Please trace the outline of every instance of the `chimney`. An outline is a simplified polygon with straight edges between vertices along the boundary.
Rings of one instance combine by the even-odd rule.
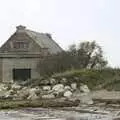
[[[19,32],[24,32],[26,28],[25,26],[20,25],[16,27],[18,33]]]

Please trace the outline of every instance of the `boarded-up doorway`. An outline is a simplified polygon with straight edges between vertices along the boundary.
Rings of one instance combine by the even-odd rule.
[[[13,69],[13,80],[17,81],[22,80],[23,80],[23,81],[31,78],[31,69]]]

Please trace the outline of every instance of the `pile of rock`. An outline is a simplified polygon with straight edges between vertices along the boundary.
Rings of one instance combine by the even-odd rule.
[[[43,86],[43,91],[45,92],[46,90],[46,95],[43,95],[42,98],[54,98],[58,97],[56,98],[60,97],[64,97],[68,98],[72,96],[72,90],[70,86],[65,86],[62,84],[57,84],[51,87],[49,86]]]
[[[22,100],[26,99],[29,100],[46,99],[50,99],[61,98],[74,100],[72,99],[76,100],[80,100],[81,103],[89,104],[93,104],[92,98],[88,97],[90,92],[89,87],[88,89],[87,85],[82,84],[78,87],[77,83],[74,83],[76,82],[69,84],[71,85],[66,85],[59,83],[61,84],[56,84],[55,80],[53,79],[51,79],[51,81],[52,85],[45,85],[33,87],[28,87],[22,86],[16,83],[9,85],[11,84],[5,85],[7,84],[1,84],[0,87],[0,93],[1,99],[5,99]],[[65,79],[64,82],[66,82]]]

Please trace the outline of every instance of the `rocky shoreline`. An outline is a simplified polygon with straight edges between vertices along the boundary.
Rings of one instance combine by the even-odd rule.
[[[74,82],[70,84],[68,84],[56,83],[56,81],[55,79],[51,79],[51,85],[44,82],[44,84],[36,86],[27,86],[16,83],[11,83],[7,84],[3,83],[0,84],[0,98],[1,102],[2,100],[23,101],[34,101],[49,100],[53,100],[51,101],[57,100],[57,101],[62,103],[64,100],[64,103],[69,102],[67,103],[71,102],[71,104],[74,103],[76,103],[76,101],[79,101],[79,103],[89,104],[93,104],[93,101],[91,97],[90,96],[90,90],[87,85],[83,84],[78,85],[76,82]],[[64,81],[66,80],[65,78]]]
[[[120,118],[120,92],[112,91],[101,90],[97,91],[91,91],[88,87],[88,86],[82,83],[78,84],[75,82],[70,83],[66,84],[60,83],[56,83],[55,79],[50,79],[52,80],[52,84],[45,83],[45,82],[40,85],[30,86],[20,85],[22,84],[16,83],[8,83],[10,84],[2,83],[0,85],[0,109],[3,110],[3,114],[2,115],[0,111],[0,116],[8,116],[8,119],[11,118],[11,114],[13,115],[11,120],[13,120],[14,116],[15,115],[17,116],[17,120],[19,120],[18,118],[22,116],[21,120],[31,120],[35,120],[38,118],[42,120],[46,119],[46,115],[41,112],[48,112],[47,114],[48,116],[47,120],[51,120],[54,118],[54,120],[70,120],[68,119],[76,120],[80,119],[91,120],[119,120]],[[17,112],[21,112],[23,113],[21,116],[16,115],[16,111]],[[69,117],[65,115],[65,113],[69,113]],[[54,114],[55,114],[53,118],[49,115]],[[40,117],[39,114],[40,111],[42,115]],[[54,112],[58,110],[58,113]],[[32,116],[33,114],[33,119],[32,119],[31,115]],[[38,116],[34,116],[34,114],[37,115]],[[8,120],[6,119],[2,118],[4,119],[2,120]],[[7,114],[5,111],[8,111]],[[24,114],[28,113],[27,114],[27,116]],[[16,120],[16,116],[15,118],[14,120]],[[49,114],[50,111],[51,114]],[[2,109],[7,109],[5,110]]]

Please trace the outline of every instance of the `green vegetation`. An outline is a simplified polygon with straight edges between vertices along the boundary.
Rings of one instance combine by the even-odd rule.
[[[79,69],[75,70],[75,69],[65,71],[65,72],[56,73],[54,74],[50,77],[41,77],[40,79],[36,79],[30,80],[23,84],[26,86],[30,86],[34,87],[35,86],[50,85],[50,79],[53,78],[55,79],[56,83],[57,84],[61,83],[64,84],[69,85],[74,82],[76,82],[78,86],[82,83],[87,84],[90,89],[93,90],[101,89],[116,90],[120,90],[120,69],[104,68],[106,69]],[[65,78],[67,81],[65,82],[61,79]]]
[[[120,86],[119,88],[120,82],[120,69],[107,68],[107,62],[105,59],[101,46],[96,43],[95,41],[90,42],[88,41],[84,41],[86,42],[81,42],[78,46],[74,45],[74,44],[70,46],[68,51],[64,51],[63,53],[59,53],[58,55],[54,55],[50,57],[48,57],[42,60],[38,65],[38,69],[40,72],[42,76],[51,76],[57,79],[60,84],[62,77],[67,78],[68,82],[69,83],[73,82],[77,82],[78,86],[80,83],[84,83],[86,84],[92,89],[97,89],[106,88],[110,90],[120,90]],[[77,80],[76,78],[77,76]]]
[[[3,101],[5,100],[0,100],[0,109],[14,109],[26,107],[42,107],[46,108],[51,107],[69,107],[76,106],[80,103],[77,101],[74,102],[70,101],[66,101],[52,100],[39,100],[33,101],[25,100],[19,101],[15,100],[9,101],[11,100],[7,100]]]
[[[90,69],[86,69],[74,70],[68,71],[61,73],[57,73],[51,76],[53,77],[60,80],[60,79],[64,77],[65,78],[67,78],[68,82],[69,83],[73,82],[77,82],[78,84],[83,83],[88,85],[90,89],[98,89],[105,88],[111,90],[120,90],[120,86],[119,88],[120,82],[120,69],[113,69],[111,68],[107,69],[108,68],[100,70]]]
[[[102,69],[106,67],[107,63],[107,62],[104,57],[103,54],[102,48],[94,41],[91,42],[87,41],[88,42],[83,42],[78,45],[79,46],[73,45],[71,45],[68,51],[64,51],[61,53],[56,54],[58,55],[54,55],[46,57],[41,60],[40,61],[37,67],[41,75],[45,76],[49,76],[55,73],[63,72],[67,70],[74,69]]]

